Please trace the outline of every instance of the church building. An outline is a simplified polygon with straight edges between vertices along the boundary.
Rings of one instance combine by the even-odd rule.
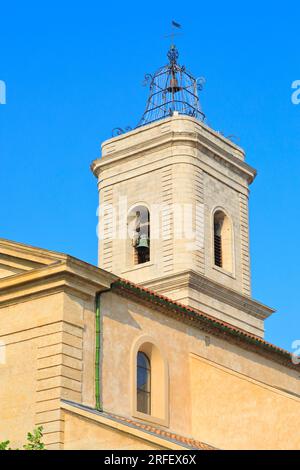
[[[145,111],[136,128],[116,135],[102,144],[102,155],[90,165],[99,190],[98,268],[69,255],[11,241],[0,238],[0,441],[11,440],[11,447],[21,447],[29,430],[42,425],[46,449],[172,449],[176,450],[255,449],[300,449],[300,365],[293,361],[290,353],[264,340],[264,322],[275,310],[252,298],[251,287],[248,210],[249,188],[256,175],[256,170],[246,163],[244,151],[233,142],[208,126],[201,108],[198,94],[201,84],[179,61],[177,48],[171,45],[167,64],[148,77],[150,92]]]

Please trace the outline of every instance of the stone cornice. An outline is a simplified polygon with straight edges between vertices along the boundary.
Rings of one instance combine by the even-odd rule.
[[[175,145],[183,145],[187,147],[196,148],[202,151],[222,164],[230,168],[235,172],[246,179],[249,184],[253,181],[256,175],[256,170],[238,158],[220,149],[213,145],[209,141],[201,140],[202,136],[196,133],[178,133],[171,132],[152,139],[143,144],[138,144],[123,150],[117,151],[105,157],[103,157],[92,162],[91,169],[95,176],[99,178],[103,169],[112,168],[117,165],[119,165],[121,160],[132,159],[136,158],[142,153],[143,155],[150,154]]]
[[[294,364],[291,358],[291,353],[276,346],[268,342],[261,338],[233,325],[218,319],[212,316],[173,300],[145,287],[141,287],[123,279],[122,279],[111,285],[112,291],[130,299],[130,298],[139,303],[151,306],[156,310],[160,311],[182,322],[192,325],[201,330],[230,342],[246,350],[254,352],[271,360],[292,369],[300,371],[300,364]]]
[[[61,253],[56,252],[35,247],[25,244],[0,238],[0,257],[2,254],[4,258],[9,258],[18,260],[25,260],[32,263],[34,265],[40,265],[40,266],[52,264],[53,262],[66,259],[66,255]]]
[[[92,163],[91,168],[96,177],[99,177],[103,169],[112,168],[123,160],[136,158],[141,154],[145,155],[162,150],[163,148],[182,145],[199,149],[211,157],[217,159],[220,163],[225,165],[245,178],[250,185],[256,175],[256,170],[244,162],[242,158],[236,156],[230,152],[233,146],[229,146],[226,140],[226,146],[218,145],[219,135],[214,132],[214,140],[209,139],[208,132],[204,133],[198,131],[200,124],[199,122],[188,130],[178,130],[171,128],[166,133],[153,135],[145,133],[145,139],[142,141],[135,142],[130,132],[127,136],[128,140],[128,145],[118,149],[117,140],[113,147],[113,141],[104,142],[103,147],[103,158],[97,159]],[[107,147],[107,153],[104,151]]]
[[[99,268],[93,266],[69,256],[65,254],[65,260],[57,261],[51,265],[7,277],[0,279],[0,307],[26,300],[26,298],[46,295],[50,293],[60,292],[64,291],[69,293],[73,293],[85,299],[95,295],[96,292],[107,291],[110,287],[111,283],[118,279],[118,277]]]
[[[133,138],[138,134],[142,136],[148,134],[156,128],[161,129],[160,133],[165,133],[167,128],[173,125],[177,127],[180,121],[180,128],[182,123],[191,130],[195,128],[201,133],[210,135],[212,140],[217,140],[222,146],[227,147],[232,152],[236,153],[242,159],[244,159],[245,154],[242,148],[221,134],[202,122],[192,117],[184,115],[178,115],[159,120],[150,124],[137,128],[125,133],[107,140],[103,142],[102,147],[106,146],[110,147],[118,145],[129,138]],[[146,140],[142,138],[141,140]]]
[[[251,184],[255,178],[257,174],[256,170],[246,163],[233,156],[229,154],[226,155],[224,152],[220,152],[217,146],[213,145],[209,140],[205,139],[201,140],[198,135],[197,144],[197,148],[205,153],[209,156],[223,165],[227,167],[231,168],[231,170],[243,177],[247,180],[248,184]]]
[[[173,274],[167,277],[160,278],[142,283],[143,286],[148,287],[159,293],[163,293],[172,290],[184,288],[190,288],[202,293],[244,312],[256,318],[264,320],[270,316],[275,310],[235,291],[204,276],[193,271],[184,271],[184,272]]]

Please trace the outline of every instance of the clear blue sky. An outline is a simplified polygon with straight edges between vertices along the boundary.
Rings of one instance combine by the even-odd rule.
[[[182,24],[184,33],[177,41],[181,60],[196,76],[205,75],[207,83],[200,98],[210,126],[226,135],[235,134],[247,154],[247,162],[258,169],[259,175],[251,190],[251,241],[253,297],[279,310],[266,324],[268,340],[290,350],[293,339],[300,339],[300,315],[298,301],[300,254],[298,244],[300,229],[299,205],[300,143],[300,107],[291,104],[291,83],[300,78],[299,54],[300,7],[298,2],[205,2],[160,1],[142,2],[59,1],[29,2],[2,2],[0,36],[0,79],[7,83],[7,105],[0,106],[1,208],[0,216],[2,237],[68,253],[92,263],[96,263],[97,241],[95,229],[97,200],[96,182],[89,169],[90,162],[100,155],[100,142],[111,136],[111,130],[117,126],[135,125],[141,117],[148,92],[142,85],[144,75],[165,63],[168,41],[163,36],[169,33],[169,23],[173,19]]]

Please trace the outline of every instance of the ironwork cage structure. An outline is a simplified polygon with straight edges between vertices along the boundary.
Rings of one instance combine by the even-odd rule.
[[[198,93],[203,87],[204,79],[200,78],[196,79],[186,70],[185,66],[181,66],[177,62],[179,55],[177,48],[172,44],[167,55],[169,60],[168,64],[158,69],[154,75],[148,73],[145,77],[145,84],[150,84],[150,92],[145,111],[137,127],[139,127],[170,116],[174,115],[175,112],[193,117],[199,120],[203,121],[205,116],[201,109]]]

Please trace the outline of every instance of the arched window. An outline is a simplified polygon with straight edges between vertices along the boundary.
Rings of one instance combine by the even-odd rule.
[[[132,382],[132,415],[147,421],[167,426],[169,422],[169,390],[168,365],[166,357],[163,353],[161,348],[153,338],[148,336],[141,336],[132,346],[132,359],[133,373],[131,374]]]
[[[139,351],[137,357],[137,411],[147,414],[151,414],[151,366],[150,361],[145,353]]]
[[[229,272],[233,271],[233,256],[232,243],[233,245],[231,222],[228,216],[221,210],[217,210],[214,214],[214,264],[219,267]]]
[[[142,264],[150,261],[150,214],[148,209],[144,206],[137,206],[131,210],[128,217],[128,224],[130,228],[133,251],[133,264]]]

